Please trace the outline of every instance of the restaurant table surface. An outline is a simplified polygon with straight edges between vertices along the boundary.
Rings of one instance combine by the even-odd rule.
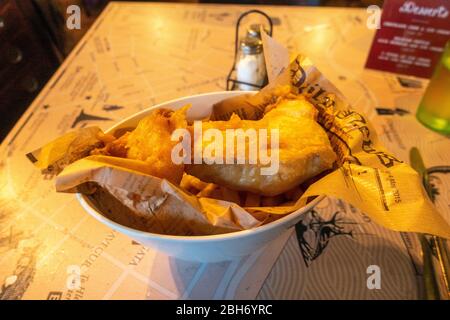
[[[309,56],[321,71],[338,87],[357,109],[369,116],[386,147],[403,160],[408,161],[409,148],[419,147],[427,167],[450,164],[449,139],[418,124],[414,114],[428,81],[363,69],[374,33],[366,27],[366,9],[295,7],[135,3],[110,3],[101,15],[54,75],[1,145],[0,176],[0,299],[172,299],[177,298],[286,299],[415,299],[421,297],[422,263],[416,236],[388,230],[377,225],[357,209],[337,199],[327,198],[301,220],[305,232],[290,233],[261,250],[240,260],[208,264],[177,260],[139,244],[100,223],[83,211],[73,195],[55,193],[52,177],[44,177],[24,155],[68,131],[93,125],[106,129],[125,117],[160,102],[193,94],[224,90],[227,74],[233,61],[234,29],[238,15],[249,9],[258,8],[268,13],[274,20],[274,37],[293,53],[301,52]],[[446,219],[450,220],[449,175],[432,175],[432,182],[439,191],[437,206]],[[373,264],[381,269],[381,289],[371,288],[367,283]],[[393,115],[378,114],[375,108],[383,108]],[[395,112],[396,108],[406,109],[406,115]]]

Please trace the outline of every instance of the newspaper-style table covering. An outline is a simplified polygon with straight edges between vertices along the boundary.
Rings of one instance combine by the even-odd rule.
[[[106,130],[116,121],[154,104],[179,97],[224,89],[226,77],[233,59],[234,25],[240,13],[251,8],[247,6],[111,3],[49,82],[0,147],[0,299],[174,299],[178,298],[231,299],[306,299],[311,298],[412,299],[420,297],[421,258],[418,253],[418,242],[414,236],[390,231],[374,224],[362,213],[339,200],[327,198],[312,212],[307,214],[294,231],[262,250],[237,261],[207,264],[176,260],[139,244],[99,223],[82,210],[73,195],[55,193],[52,179],[45,180],[23,155],[71,129],[95,124]],[[374,32],[366,28],[366,10],[264,6],[263,10],[271,15],[275,23],[275,37],[293,52],[302,52],[310,57],[319,68],[354,104],[371,117],[387,147],[407,162],[409,147],[418,146],[428,167],[450,163],[449,140],[421,126],[413,117],[427,81],[406,79],[387,74],[362,69]],[[433,179],[434,186],[440,190],[437,202],[442,213],[450,220],[449,197],[449,177],[437,174]],[[380,266],[381,274],[381,289],[369,289],[367,268],[372,265]]]

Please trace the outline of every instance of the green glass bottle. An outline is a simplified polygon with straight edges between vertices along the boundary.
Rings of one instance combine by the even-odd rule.
[[[450,41],[448,41],[440,60],[437,65],[417,111],[417,119],[426,126],[433,130],[446,134],[450,134]]]

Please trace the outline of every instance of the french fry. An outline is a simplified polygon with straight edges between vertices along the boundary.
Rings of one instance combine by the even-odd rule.
[[[197,196],[200,197],[210,197],[210,195],[219,187],[215,184],[211,183],[209,183],[204,189],[197,193]]]
[[[184,174],[181,181],[180,182],[180,187],[186,191],[190,191],[189,190],[191,186],[191,177],[193,177],[186,174]]]
[[[189,192],[196,194],[201,191],[205,189],[209,184],[205,182],[204,182],[197,178],[193,176],[186,174],[184,174],[180,183],[180,187]]]
[[[208,186],[208,183],[204,182],[197,178],[192,176],[190,176],[190,182],[191,186],[199,190],[202,190]]]

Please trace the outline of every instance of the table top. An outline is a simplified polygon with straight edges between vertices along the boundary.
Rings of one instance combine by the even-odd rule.
[[[106,129],[121,119],[154,104],[180,97],[225,89],[227,75],[233,60],[235,22],[240,14],[254,6],[135,3],[109,3],[102,14],[62,65],[0,146],[0,299],[160,299],[189,298],[306,299],[311,298],[358,299],[414,299],[420,297],[421,260],[418,251],[418,243],[414,236],[387,230],[375,224],[357,209],[337,199],[326,198],[305,220],[333,231],[325,237],[312,228],[301,234],[289,234],[252,255],[236,261],[210,264],[180,261],[145,247],[99,223],[83,211],[73,195],[55,193],[52,179],[43,177],[26,159],[25,154],[68,131],[94,124]],[[363,69],[374,33],[366,27],[367,12],[363,9],[257,6],[275,20],[274,37],[289,48],[292,53],[301,52],[309,56],[317,66],[344,94],[358,110],[368,115],[387,148],[407,162],[409,149],[414,146],[421,150],[426,167],[450,163],[450,140],[421,126],[413,116],[428,80],[415,79],[412,87],[405,86],[397,75]],[[450,222],[450,179],[444,175],[435,175],[432,183],[441,191],[436,202],[440,211]],[[382,290],[372,290],[367,287],[368,267],[376,264],[382,271]],[[379,115],[375,108],[401,108],[410,112],[405,115]]]

